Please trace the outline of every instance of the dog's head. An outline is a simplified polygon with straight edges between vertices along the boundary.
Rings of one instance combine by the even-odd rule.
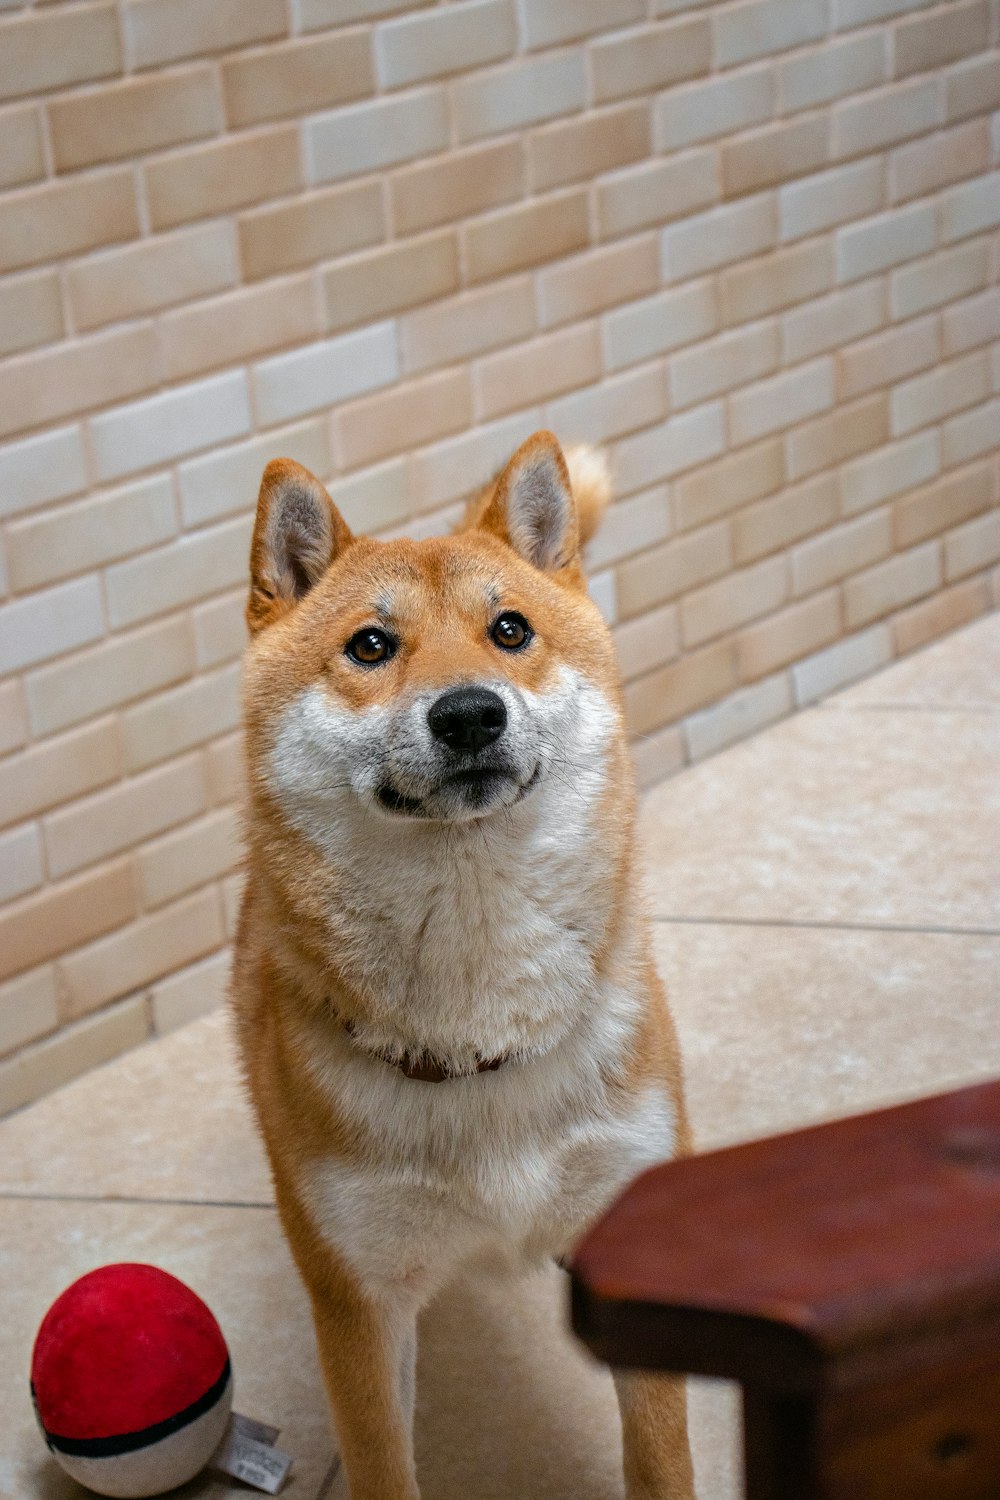
[[[296,824],[314,829],[349,812],[374,819],[449,824],[485,819],[530,799],[540,786],[557,779],[579,796],[620,733],[619,695],[609,632],[587,593],[580,559],[581,521],[566,463],[555,437],[543,431],[524,444],[473,509],[464,531],[443,539],[383,542],[353,536],[319,481],[295,463],[278,459],[264,473],[251,551],[250,631],[245,690],[250,765],[254,783]],[[590,493],[582,530],[589,530],[597,505]]]

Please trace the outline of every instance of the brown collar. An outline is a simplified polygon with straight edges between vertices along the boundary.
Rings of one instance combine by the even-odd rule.
[[[454,1073],[437,1063],[409,1053],[404,1053],[402,1058],[398,1060],[388,1057],[381,1053],[374,1053],[364,1049],[369,1057],[375,1058],[399,1069],[407,1078],[417,1081],[432,1083],[439,1083],[468,1075]],[[477,1059],[477,1073],[497,1070],[508,1060],[505,1055],[489,1059]],[[354,1027],[352,1022],[346,1021],[342,1023],[349,1036],[354,1037]]]

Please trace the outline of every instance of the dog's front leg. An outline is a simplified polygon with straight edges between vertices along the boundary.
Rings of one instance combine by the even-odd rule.
[[[696,1500],[688,1437],[686,1387],[683,1378],[637,1371],[613,1371],[622,1422],[624,1469],[627,1500]]]

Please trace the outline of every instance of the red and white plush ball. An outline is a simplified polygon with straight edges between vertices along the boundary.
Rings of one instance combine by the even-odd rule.
[[[154,1266],[125,1263],[105,1266],[80,1278],[58,1297],[41,1324],[32,1354],[31,1385],[36,1413],[53,1456],[72,1477],[98,1494],[117,1497],[142,1497],[162,1494],[195,1476],[209,1460],[225,1432],[231,1406],[232,1382],[228,1349],[218,1324],[205,1303],[180,1280]]]

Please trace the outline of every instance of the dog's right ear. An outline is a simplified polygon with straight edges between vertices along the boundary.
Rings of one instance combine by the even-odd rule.
[[[247,624],[254,634],[288,612],[321,578],[333,560],[353,540],[350,532],[322,484],[308,470],[291,460],[277,459],[268,464],[262,477],[250,554],[251,585],[246,610]]]

